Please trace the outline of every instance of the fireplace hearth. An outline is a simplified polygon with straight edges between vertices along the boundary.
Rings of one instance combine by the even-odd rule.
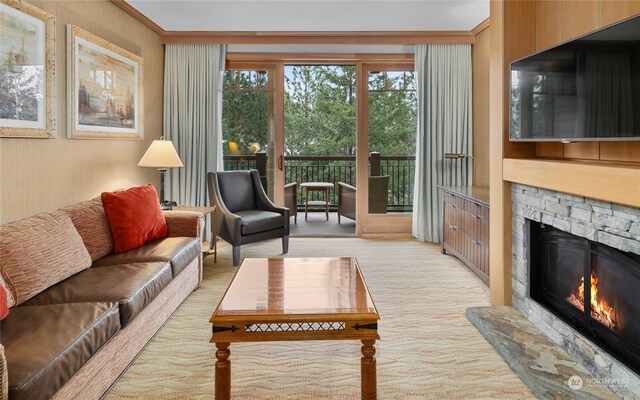
[[[540,223],[531,223],[531,269],[530,292],[531,298],[544,306],[580,332],[626,364],[638,374],[640,370],[640,256],[614,249],[606,245],[591,241]]]

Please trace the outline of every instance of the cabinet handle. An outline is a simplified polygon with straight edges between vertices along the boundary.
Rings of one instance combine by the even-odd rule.
[[[458,229],[458,226],[453,225],[449,225],[450,230],[451,229],[456,230]]]
[[[481,241],[477,240],[472,240],[472,243],[476,245],[481,245],[482,243]]]
[[[277,167],[281,172],[283,169],[283,155],[280,155],[277,160]]]
[[[480,215],[472,214],[472,217],[475,219],[479,219],[482,217],[478,216]]]
[[[453,208],[457,208],[457,206],[455,204],[451,203],[449,203],[449,206]]]

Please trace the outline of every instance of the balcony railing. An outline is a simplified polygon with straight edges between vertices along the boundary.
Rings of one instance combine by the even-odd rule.
[[[343,182],[356,187],[356,161],[355,156],[284,156],[285,183],[295,182],[299,183],[310,182],[329,182],[334,184],[334,189],[329,192],[330,208],[335,209],[337,205],[337,182]],[[370,156],[370,175],[390,175],[387,212],[405,212],[413,210],[413,195],[415,160],[415,156],[383,156],[373,152]],[[256,155],[230,156],[224,155],[224,164],[225,170],[239,170],[255,168],[259,170],[261,176],[266,176],[266,156],[263,152]],[[304,204],[303,191],[298,186],[298,204],[300,210]]]

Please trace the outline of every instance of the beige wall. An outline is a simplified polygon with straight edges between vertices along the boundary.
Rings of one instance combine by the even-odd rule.
[[[105,191],[149,183],[159,186],[159,176],[157,171],[135,166],[152,140],[160,137],[162,128],[162,108],[164,49],[159,36],[108,0],[92,1],[28,1],[34,5],[56,16],[57,30],[56,38],[57,44],[56,66],[57,70],[57,139],[28,139],[0,138],[0,224],[12,221],[94,197]],[[66,24],[73,24],[144,58],[144,127],[145,139],[141,141],[103,140],[73,140],[67,138],[66,73]]]
[[[473,131],[474,177],[474,184],[480,186],[489,186],[489,43],[490,27],[487,27],[476,35],[476,40],[472,48],[473,76]]]

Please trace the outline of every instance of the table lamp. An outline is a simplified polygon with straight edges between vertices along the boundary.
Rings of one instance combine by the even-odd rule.
[[[164,195],[164,176],[168,168],[183,167],[183,164],[172,143],[172,142],[161,137],[160,140],[154,140],[141,159],[138,164],[139,167],[144,167],[157,168],[161,175],[160,203],[162,210],[172,210],[171,202],[165,200]]]

